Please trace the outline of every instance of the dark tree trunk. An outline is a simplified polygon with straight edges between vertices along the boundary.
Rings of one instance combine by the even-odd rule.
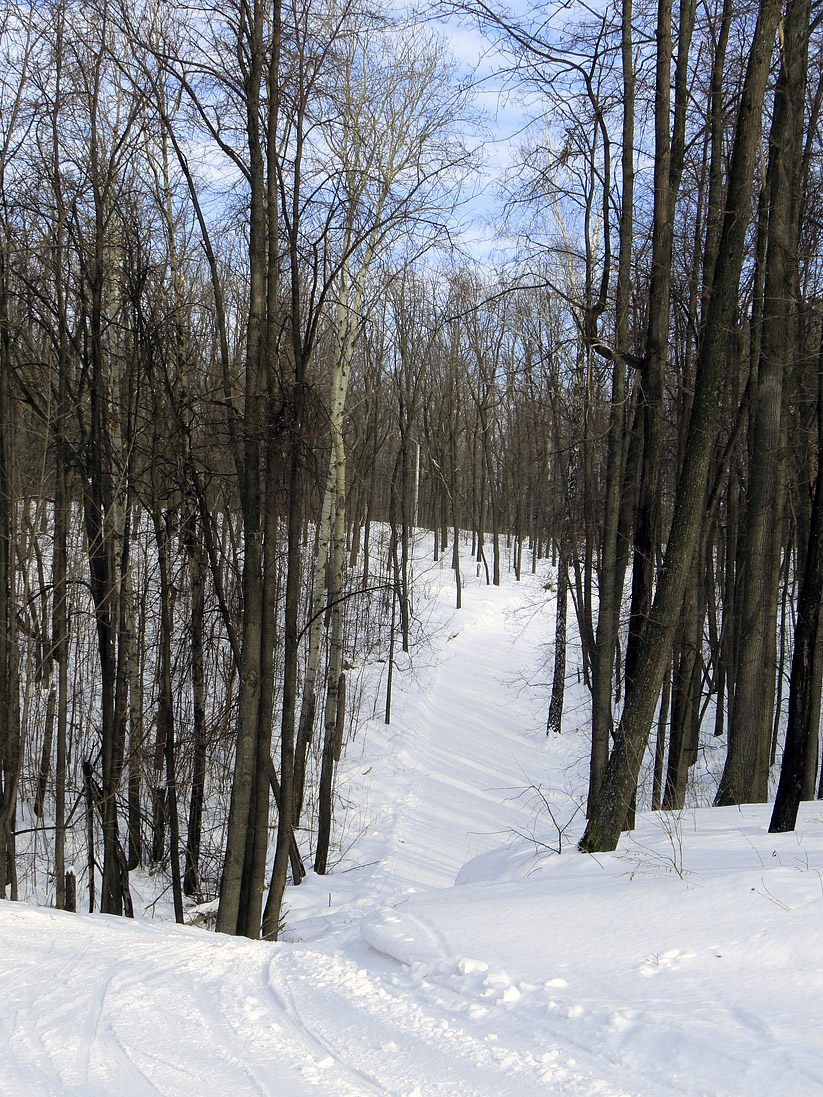
[[[191,587],[191,626],[193,717],[193,768],[188,821],[183,890],[186,896],[192,897],[200,894],[200,856],[207,759],[207,746],[205,708],[204,631],[205,597],[205,563],[202,559],[202,546],[196,530],[196,520],[192,517],[187,528],[185,540],[188,556]]]
[[[718,259],[698,357],[694,399],[684,464],[675,499],[674,514],[664,563],[653,604],[653,610],[640,647],[636,673],[627,694],[623,714],[599,794],[579,847],[587,853],[615,849],[637,781],[665,671],[671,657],[670,646],[692,560],[699,538],[708,472],[717,432],[721,388],[724,381],[727,339],[736,302],[746,235],[756,152],[759,140],[763,101],[781,5],[778,0],[762,0],[749,59],[737,121]]]
[[[781,445],[784,429],[782,406],[784,381],[796,344],[800,191],[810,11],[808,0],[789,0],[783,37],[783,59],[775,95],[768,169],[769,214],[761,349],[754,403],[754,424],[743,564],[741,638],[729,732],[729,750],[716,801],[717,805],[764,801],[767,797],[769,761],[775,682],[775,641],[777,596],[779,580],[783,498]]]
[[[811,746],[812,718],[815,701],[813,690],[815,681],[814,666],[818,635],[821,603],[823,599],[823,475],[818,471],[813,504],[811,530],[805,570],[799,596],[790,683],[788,724],[778,789],[769,828],[770,832],[793,831],[806,779],[807,759]]]
[[[553,682],[547,722],[547,735],[553,732],[560,734],[562,728],[562,720],[564,700],[566,661],[566,640],[568,589],[568,573],[566,561],[562,552],[558,564],[557,597],[554,656]]]
[[[245,355],[245,401],[242,435],[243,450],[240,500],[243,516],[243,608],[239,706],[233,779],[216,930],[231,934],[244,933],[247,920],[248,877],[245,873],[255,791],[261,671],[261,643],[263,603],[261,485],[262,393],[266,391],[264,338],[266,325],[268,251],[267,247],[266,176],[260,120],[264,74],[264,13],[262,4],[253,4],[251,22],[242,22],[240,47],[248,51],[249,58],[245,84],[246,125],[249,160],[249,297]]]

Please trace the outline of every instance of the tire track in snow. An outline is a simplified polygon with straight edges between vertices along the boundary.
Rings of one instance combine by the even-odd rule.
[[[325,1072],[334,1065],[353,1078],[356,1088],[350,1090],[351,1097],[359,1097],[364,1093],[385,1097],[387,1092],[375,1078],[350,1061],[350,1055],[344,1055],[336,1042],[331,1042],[321,1034],[299,1009],[296,1001],[292,981],[277,978],[274,959],[267,966],[264,980],[270,996],[289,1021],[295,1034],[311,1046],[306,1050],[320,1056],[314,1065],[316,1072]],[[336,1073],[335,1085],[339,1094],[340,1078]],[[348,1086],[350,1081],[345,1077],[342,1083]]]
[[[272,989],[298,1024],[318,1041],[318,1046],[369,1083],[363,1094],[384,1094],[388,1097],[409,1097],[413,1094],[451,1093],[465,1097],[547,1097],[546,1065],[517,1047],[511,1047],[491,1033],[476,1033],[465,1017],[434,998],[421,1002],[419,988],[406,970],[364,948],[361,957],[366,967],[337,951],[330,954],[303,946],[294,946],[288,952],[273,958],[269,968]],[[589,1091],[570,1089],[568,1095]]]
[[[127,962],[123,961],[105,970],[102,980],[96,980],[97,985],[92,994],[85,1009],[85,1019],[80,1030],[80,1038],[75,1053],[75,1062],[79,1077],[89,1083],[89,1071],[92,1048],[97,1036],[103,1012],[103,1008],[107,993],[118,973],[126,969]]]

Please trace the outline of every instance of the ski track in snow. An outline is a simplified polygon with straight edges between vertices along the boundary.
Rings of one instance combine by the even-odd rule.
[[[814,959],[823,945],[823,818],[807,805],[803,835],[767,836],[759,811],[702,814],[700,827],[644,819],[619,853],[596,861],[575,853],[573,828],[561,835],[548,815],[547,802],[565,819],[574,814],[565,776],[586,766],[587,736],[575,732],[575,689],[572,685],[563,736],[546,739],[547,670],[542,646],[551,630],[552,608],[534,612],[527,600],[546,599],[543,575],[494,589],[469,580],[461,613],[453,613],[451,572],[431,565],[422,580],[434,594],[432,651],[398,671],[392,726],[373,718],[349,746],[337,779],[343,796],[359,814],[336,872],[289,891],[288,940],[275,945],[224,938],[156,922],[67,915],[0,903],[0,1097],[318,1097],[783,1097],[823,1097],[823,982]]]

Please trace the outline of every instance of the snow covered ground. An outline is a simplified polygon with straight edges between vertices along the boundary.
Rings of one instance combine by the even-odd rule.
[[[553,610],[544,575],[494,589],[471,577],[460,613],[453,612],[453,578],[448,568],[419,564],[418,612],[426,615],[432,642],[396,675],[392,723],[362,721],[340,768],[341,851],[333,873],[289,890],[286,940],[274,945],[236,940],[143,917],[135,922],[0,903],[0,1094],[18,1097],[147,1097],[151,1096],[392,1097],[812,1097],[823,1092],[823,804],[804,805],[796,834],[768,836],[768,808],[689,808],[680,816],[645,814],[615,854],[591,857],[577,853],[588,746],[584,698],[571,654],[564,734],[545,737]]]

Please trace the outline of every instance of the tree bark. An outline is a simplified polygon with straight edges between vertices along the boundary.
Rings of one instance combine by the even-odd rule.
[[[782,39],[783,57],[777,85],[769,144],[768,191],[770,199],[760,358],[754,402],[754,422],[743,564],[741,637],[729,730],[729,752],[715,803],[721,805],[766,801],[768,793],[769,756],[775,683],[775,636],[784,489],[782,481],[783,395],[784,382],[796,344],[800,191],[810,11],[808,0],[789,0]]]
[[[671,638],[678,619],[692,556],[698,543],[709,465],[716,437],[719,415],[719,398],[724,377],[727,341],[741,272],[761,114],[776,30],[781,8],[779,0],[762,0],[748,61],[742,99],[739,106],[718,259],[698,356],[694,400],[684,463],[677,490],[671,532],[651,614],[639,648],[636,673],[627,694],[623,714],[603,781],[580,846],[584,852],[601,852],[616,848],[640,769],[670,653]]]

